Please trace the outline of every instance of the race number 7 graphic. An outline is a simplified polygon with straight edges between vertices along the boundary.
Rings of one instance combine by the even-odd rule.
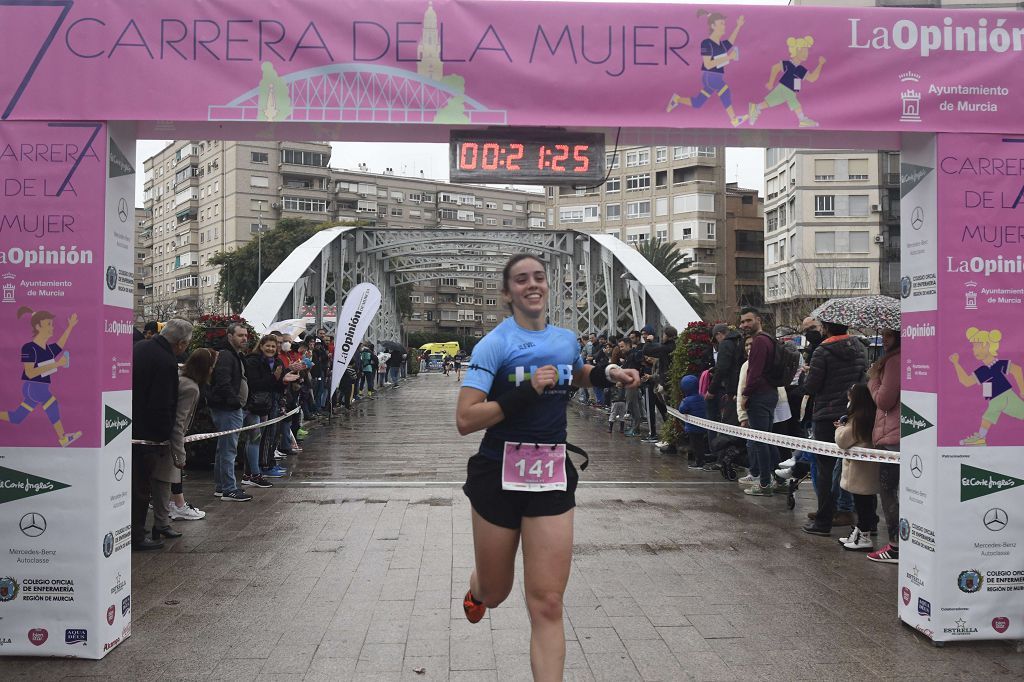
[[[0,9],[7,7],[26,8],[61,8],[60,14],[26,70],[20,82],[6,105],[0,118],[4,120],[8,119],[33,77],[35,72],[59,31],[74,4],[74,0],[0,0]]]

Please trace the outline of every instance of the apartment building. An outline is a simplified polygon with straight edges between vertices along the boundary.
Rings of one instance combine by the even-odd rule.
[[[705,319],[733,322],[738,319],[739,310],[746,306],[764,307],[764,248],[763,241],[764,201],[757,190],[742,188],[735,183],[727,183],[725,196],[726,208],[726,235],[723,261],[725,268],[724,279],[726,283],[726,306],[722,309],[708,309]]]
[[[899,153],[847,150],[830,151],[769,148],[766,152],[764,226],[766,304],[779,324],[794,326],[816,306],[831,297],[879,294],[895,295],[899,287]]]
[[[142,311],[145,303],[146,286],[145,282],[147,278],[151,278],[151,257],[152,237],[147,209],[140,207],[135,207],[134,211],[135,223],[135,248],[134,269],[136,286],[133,299],[133,309],[137,314]]]
[[[649,240],[670,241],[685,255],[709,313],[722,317],[736,311],[741,296],[732,277],[737,273],[736,255],[728,255],[736,246],[736,238],[731,233],[733,226],[727,219],[727,201],[724,165],[724,148],[709,146],[654,146],[625,148],[607,153],[606,163],[609,173],[607,182],[598,187],[578,189],[570,187],[548,187],[548,224],[552,227],[577,229],[614,235],[629,244],[637,246]],[[749,281],[749,286],[762,287],[759,277],[757,282]],[[756,211],[758,201],[752,197],[750,206]],[[744,258],[761,256],[744,251]],[[738,265],[747,274],[747,262]],[[744,199],[736,194],[741,207]]]
[[[218,268],[208,262],[218,252],[235,250],[261,235],[270,237],[279,219],[294,218],[342,223],[358,221],[389,228],[520,229],[546,227],[544,194],[496,188],[453,184],[421,178],[332,169],[330,144],[314,142],[231,142],[191,140],[174,142],[144,162],[144,206],[138,233],[137,271],[141,274],[136,309],[137,317],[165,319],[173,315],[193,316],[206,312],[225,311],[217,296]],[[414,287],[412,319],[405,321],[409,331],[433,331],[480,337],[500,320],[496,305],[466,276],[454,283],[426,282]]]

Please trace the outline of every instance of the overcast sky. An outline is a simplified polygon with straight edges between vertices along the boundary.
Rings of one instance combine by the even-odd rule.
[[[360,163],[366,163],[370,172],[381,173],[386,168],[393,168],[396,174],[408,176],[419,176],[421,170],[426,178],[448,181],[448,144],[368,143],[342,141],[332,143],[333,150],[331,166],[340,169],[356,169]],[[763,171],[764,163],[763,150],[752,148],[726,148],[726,182],[738,181],[740,186],[755,189],[763,193]],[[163,148],[168,141],[140,140],[137,147],[136,204],[142,207],[142,162]],[[742,0],[743,5],[787,5],[789,0]],[[733,4],[724,0],[702,0],[702,5]],[[622,0],[585,0],[601,2],[622,2]],[[671,2],[671,0],[644,0],[648,2]]]

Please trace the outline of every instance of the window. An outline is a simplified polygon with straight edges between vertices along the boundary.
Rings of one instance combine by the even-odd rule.
[[[814,163],[815,181],[830,181],[835,180],[835,159],[815,159]]]
[[[497,224],[497,218],[491,217],[487,217],[486,220],[486,224],[489,226],[496,226]]]
[[[848,172],[850,180],[867,180],[869,176],[868,173],[868,159],[850,159],[848,162]]]
[[[439,281],[441,286],[454,287],[458,286],[458,278],[443,278]]]
[[[655,200],[655,211],[657,216],[667,216],[669,212],[669,197],[660,197]]]
[[[566,223],[595,222],[599,217],[599,207],[595,205],[589,206],[577,206],[563,207],[559,209],[559,223]]]
[[[668,147],[657,147],[655,150],[655,163],[663,163],[668,161]]]
[[[403,214],[403,209],[400,207],[390,207],[390,215],[396,217],[401,217]]]
[[[651,179],[649,174],[644,174],[640,175],[631,175],[626,177],[626,191],[633,191],[649,189],[651,185]]]
[[[322,167],[327,167],[330,159],[330,153],[325,153],[284,149],[282,152],[282,162],[290,164],[298,165]]]
[[[510,227],[513,226],[514,222],[512,218],[502,218],[502,226],[506,227]]]
[[[639,218],[648,217],[651,215],[651,203],[649,200],[627,202],[627,219]]]
[[[711,295],[715,295],[715,278],[712,276],[706,276],[698,275],[696,278],[696,282],[699,289],[702,294]]]
[[[866,231],[851,231],[849,234],[849,253],[869,253],[869,233]]]
[[[869,231],[829,231],[827,232],[816,232],[815,237],[815,253],[819,254],[842,253],[869,253]]]
[[[294,211],[312,213],[326,213],[328,204],[326,200],[303,198],[305,197],[293,197],[285,196],[283,199],[283,209],[287,211]]]
[[[261,152],[251,151],[251,163],[260,164],[269,164],[269,152]]]
[[[863,290],[869,288],[870,278],[868,267],[817,267],[816,272],[816,285],[819,290]]]
[[[639,156],[638,151],[631,151],[626,153],[626,167],[635,167],[639,165]]]
[[[269,181],[268,177],[262,176],[251,176],[250,181],[251,187],[262,188],[269,188]]]
[[[770,210],[765,215],[766,230],[769,232],[775,231],[779,227],[778,220],[778,212],[775,210]]]
[[[621,178],[617,177],[608,179],[605,185],[605,189],[606,193],[619,192],[621,187]]]
[[[512,211],[514,207],[512,203],[503,203],[502,206],[502,210],[507,211]]]
[[[617,203],[613,204],[606,204],[606,218],[609,220],[621,220],[621,204]]]
[[[869,213],[868,195],[850,195],[848,198],[848,215],[851,216],[860,217],[867,216]]]
[[[692,194],[673,195],[673,214],[699,211],[712,212],[715,210],[715,195],[712,193],[696,193]]]
[[[489,201],[485,202],[485,207],[490,210],[497,210],[498,208],[498,203],[493,201]]]
[[[438,216],[440,220],[458,220],[458,211],[455,209],[450,209],[442,208],[438,210]]]
[[[716,221],[700,221],[701,231],[704,239],[712,240],[716,239],[716,228],[717,226]]]
[[[411,218],[421,218],[422,214],[420,210],[414,209],[410,209],[407,215]]]
[[[787,224],[787,203],[782,203],[777,207],[778,217],[778,225],[781,227],[785,227]],[[744,197],[745,200],[748,197]]]
[[[404,192],[398,191],[390,191],[390,198],[398,202],[403,202],[405,197]]]
[[[475,222],[475,214],[473,211],[469,211],[459,210],[457,213],[457,220],[465,222]]]
[[[617,153],[607,153],[606,156],[606,168],[609,170],[614,170],[620,168],[620,155]]]
[[[690,240],[694,238],[694,232],[697,226],[697,221],[681,221],[673,223],[673,232],[675,240]]]
[[[835,195],[815,195],[815,216],[835,216]]]
[[[667,241],[668,237],[668,229],[667,225],[658,225],[656,228],[656,239],[659,244]]]

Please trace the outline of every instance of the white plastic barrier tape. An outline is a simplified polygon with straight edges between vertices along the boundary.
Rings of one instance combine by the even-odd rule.
[[[709,430],[750,440],[767,443],[795,450],[853,460],[900,463],[900,452],[865,448],[854,448],[844,451],[834,444],[826,442],[729,425],[702,418],[685,415],[670,407],[668,411],[674,418]]]
[[[216,438],[221,436],[253,429],[263,428],[288,418],[299,412],[300,407],[296,407],[291,411],[273,419],[235,429],[225,431],[210,433],[195,434],[184,438],[184,442],[193,442],[201,440]],[[146,445],[157,446],[168,445],[170,441],[159,442],[144,440],[138,440],[132,439],[132,445]]]

